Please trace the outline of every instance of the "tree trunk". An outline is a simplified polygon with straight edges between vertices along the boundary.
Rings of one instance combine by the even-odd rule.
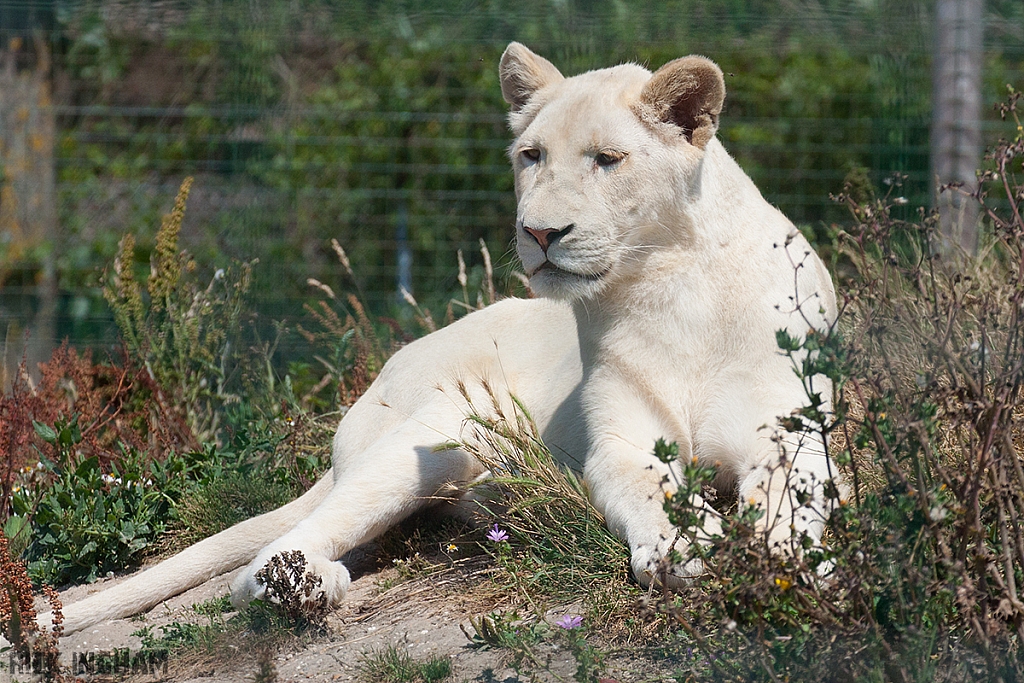
[[[941,251],[946,254],[961,249],[968,254],[976,253],[978,242],[978,217],[977,202],[955,190],[940,191],[941,186],[953,183],[963,183],[963,191],[974,192],[977,187],[975,170],[979,167],[981,151],[981,97],[983,0],[936,0],[932,95],[933,116],[931,142],[932,176],[935,183],[934,192],[940,215]]]
[[[27,276],[19,278],[23,293],[20,297],[8,287],[0,300],[0,339],[6,339],[5,347],[19,338],[22,324],[29,330],[28,344],[23,350],[28,369],[34,374],[39,362],[47,360],[55,343],[56,297],[57,293],[54,250],[56,246],[57,214],[54,153],[55,119],[50,93],[48,52],[42,45],[34,69],[20,71],[15,68],[14,53],[0,56],[0,89],[0,288],[16,268],[27,268]],[[0,358],[21,358],[12,348],[4,348]],[[9,364],[0,374],[7,384],[12,369]],[[13,314],[18,309],[31,311],[28,316]],[[32,300],[27,307],[24,300]]]

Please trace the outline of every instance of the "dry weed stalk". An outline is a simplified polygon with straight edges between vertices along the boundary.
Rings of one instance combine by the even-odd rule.
[[[40,674],[48,681],[62,681],[64,677],[60,666],[58,642],[63,632],[62,605],[57,591],[49,586],[44,586],[43,591],[51,610],[52,620],[50,630],[46,631],[37,622],[32,585],[24,562],[11,556],[7,537],[0,532],[0,633],[13,648],[9,661],[15,666],[36,674]]]
[[[271,558],[265,566],[256,573],[257,582],[266,587],[267,600],[290,624],[322,631],[327,629],[326,617],[330,610],[325,593],[320,589],[322,578],[306,570],[306,561],[302,551],[286,551]]]
[[[150,261],[150,271],[144,292],[135,275],[135,240],[130,234],[122,237],[112,270],[105,275],[104,295],[111,307],[123,341],[130,355],[144,367],[157,387],[159,402],[180,406],[189,425],[200,441],[214,440],[220,426],[220,406],[241,400],[227,389],[233,368],[232,337],[241,325],[244,299],[251,285],[253,263],[239,264],[237,274],[231,269],[218,269],[205,287],[195,281],[196,263],[185,251],[179,251],[179,237],[193,178],[187,176],[182,183],[171,212],[163,218]]]

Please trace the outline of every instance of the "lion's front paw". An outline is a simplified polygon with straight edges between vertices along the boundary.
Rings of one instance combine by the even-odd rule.
[[[332,561],[325,557],[310,557],[307,566],[307,572],[311,572],[322,579],[319,590],[323,592],[329,606],[334,607],[342,601],[347,593],[351,582],[350,575],[346,567],[339,561]]]
[[[246,607],[252,600],[261,599],[265,596],[265,587],[256,580],[255,574],[263,566],[253,562],[235,577],[231,585],[231,603],[236,610]]]
[[[666,540],[656,545],[641,545],[633,549],[631,556],[631,567],[634,577],[645,589],[654,584],[659,586],[663,582],[670,588],[677,588],[703,573],[703,563],[698,559],[691,560],[685,564],[673,563],[668,556],[672,544]],[[685,549],[676,544],[677,552],[684,553]]]
[[[315,598],[322,592],[326,598],[327,604],[332,607],[338,604],[344,599],[350,584],[350,574],[341,562],[332,561],[322,556],[312,555],[304,558],[305,564],[305,573],[310,573],[320,578],[320,586],[308,597]],[[267,590],[265,583],[261,578],[261,572],[278,553],[264,557],[265,553],[261,553],[231,584],[231,603],[237,609],[241,609],[253,600],[265,598]]]

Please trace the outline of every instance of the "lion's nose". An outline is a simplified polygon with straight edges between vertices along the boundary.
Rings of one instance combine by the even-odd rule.
[[[550,246],[562,237],[570,232],[574,228],[574,224],[571,224],[560,230],[552,229],[534,229],[523,225],[523,230],[534,238],[545,254],[546,254]]]

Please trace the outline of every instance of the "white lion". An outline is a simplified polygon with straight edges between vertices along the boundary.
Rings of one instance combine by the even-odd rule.
[[[236,525],[109,589],[64,608],[66,632],[141,611],[208,579],[249,562],[231,587],[236,605],[263,594],[254,574],[280,551],[302,550],[332,604],[344,599],[350,576],[338,558],[431,502],[436,493],[479,479],[485,468],[464,449],[441,445],[459,441],[470,405],[488,405],[488,393],[522,400],[554,455],[582,467],[595,506],[630,548],[633,573],[642,584],[649,583],[677,536],[662,507],[661,485],[670,468],[651,455],[657,438],[678,442],[681,457],[718,465],[719,477],[767,512],[760,521],[777,545],[796,531],[819,539],[825,510],[821,484],[831,475],[825,444],[809,435],[776,436],[771,426],[806,402],[805,387],[775,343],[779,328],[800,339],[810,327],[825,328],[836,316],[830,275],[791,223],[768,203],[715,137],[725,92],[722,70],[706,58],[691,56],[672,61],[653,74],[633,63],[564,78],[551,63],[513,42],[500,60],[500,78],[515,140],[510,149],[518,201],[516,233],[519,254],[533,288],[548,299],[502,301],[402,348],[341,422],[333,441],[333,467],[308,493],[278,510]],[[794,504],[794,485],[812,492],[810,503]],[[694,576],[700,566],[671,567],[674,577]],[[828,381],[816,377],[815,391],[830,397]],[[717,520],[709,514],[703,533],[716,533]]]

